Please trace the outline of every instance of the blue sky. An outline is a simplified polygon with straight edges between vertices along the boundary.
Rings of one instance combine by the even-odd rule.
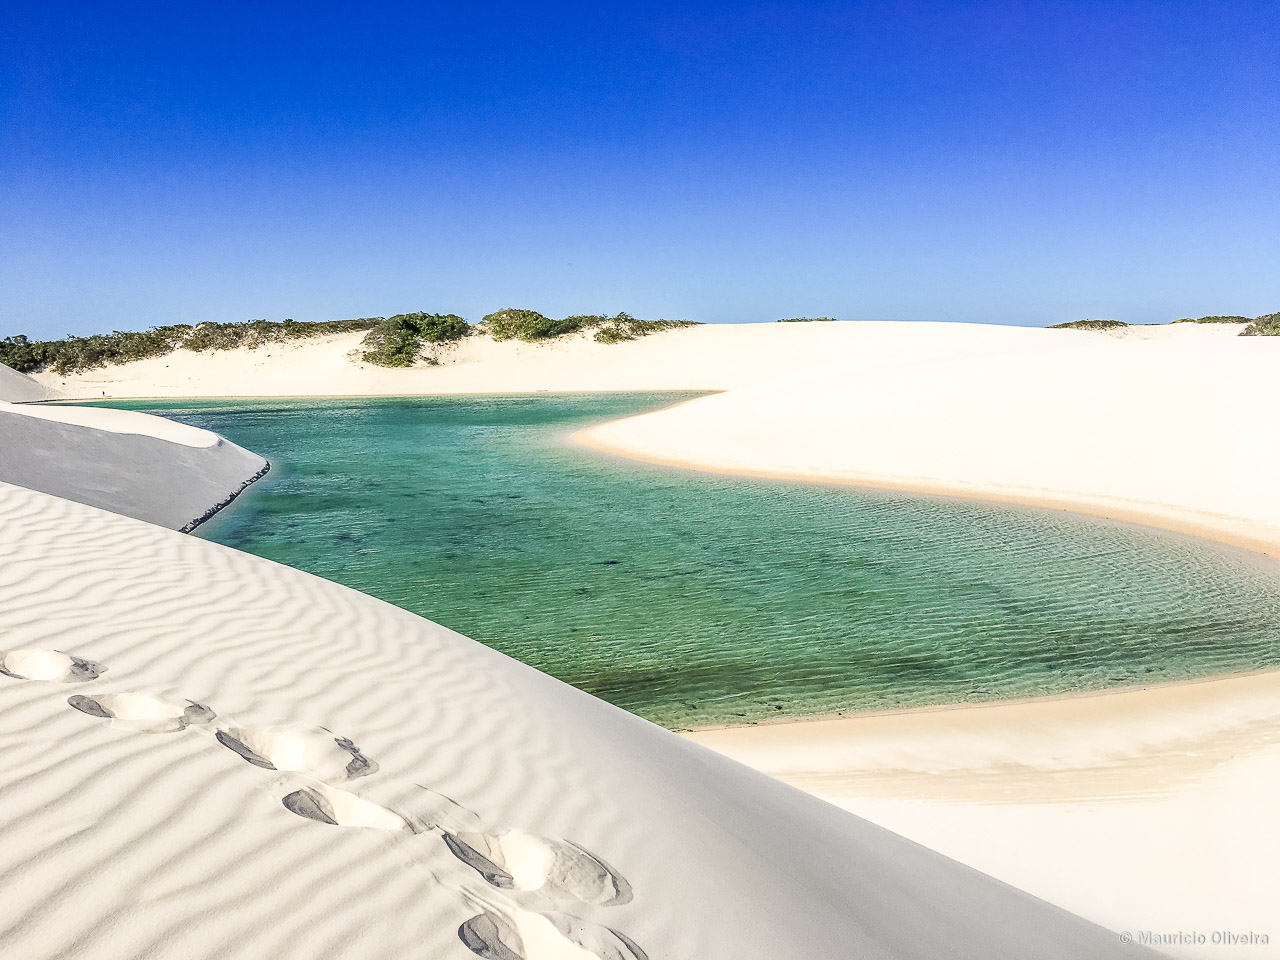
[[[1256,314],[1280,309],[1280,17],[1273,2],[1046,2],[605,5],[261,4],[17,4],[0,20],[0,332],[51,336],[202,320],[327,319],[424,309],[478,317],[502,306],[529,306],[553,315],[597,311],[719,322],[823,314],[846,318],[979,321],[1037,325],[1094,316],[1150,323],[1213,312]]]

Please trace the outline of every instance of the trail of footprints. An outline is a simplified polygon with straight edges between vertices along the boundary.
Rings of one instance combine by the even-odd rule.
[[[644,950],[619,931],[559,911],[576,903],[603,906],[627,904],[633,896],[629,883],[601,859],[570,840],[551,839],[514,829],[496,833],[480,832],[477,814],[419,785],[424,813],[401,813],[338,786],[375,773],[379,767],[351,741],[327,730],[286,727],[250,728],[221,721],[209,706],[191,701],[176,701],[141,693],[72,695],[66,702],[78,711],[132,733],[177,733],[192,727],[212,730],[218,744],[256,767],[305,777],[306,784],[282,797],[282,805],[293,814],[326,826],[382,830],[412,836],[437,833],[449,852],[486,882],[489,894],[460,893],[481,912],[459,926],[458,938],[470,951],[485,960],[649,960]],[[0,674],[18,680],[80,684],[98,679],[107,667],[57,650],[11,650],[0,652]]]

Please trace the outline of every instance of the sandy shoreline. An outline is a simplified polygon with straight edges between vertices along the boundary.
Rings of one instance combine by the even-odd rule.
[[[1280,530],[1257,530],[1258,525],[1247,520],[1178,509],[1157,504],[1105,499],[1061,492],[1017,489],[925,479],[802,470],[734,468],[722,466],[707,467],[692,457],[667,456],[649,453],[601,436],[601,425],[576,432],[572,438],[579,445],[621,458],[657,465],[715,474],[865,488],[1058,510],[1135,524],[1219,542],[1274,558],[1280,558]]]
[[[1277,956],[1275,930],[1279,921],[1271,865],[1280,854],[1280,833],[1274,826],[1273,798],[1280,792],[1280,672],[1267,672],[1079,696],[690,732],[686,737],[1115,929],[1270,930],[1270,944],[1256,947],[1252,956]],[[1212,947],[1170,950],[1177,956],[1215,956]]]
[[[988,798],[987,785],[944,783],[945,776],[998,765],[1027,771],[1070,768],[1084,773],[1119,761],[1154,760],[1158,752],[1169,765],[1168,774],[1185,765],[1186,752],[1170,746],[1198,742],[1197,769],[1232,760],[1234,752],[1223,748],[1233,732],[1256,736],[1258,746],[1270,742],[1270,728],[1280,717],[1280,671],[1268,669],[1217,677],[1046,697],[941,706],[914,710],[849,713],[843,716],[690,730],[681,735],[741,759],[751,755],[753,766],[767,765],[786,780],[823,775],[829,793],[839,783],[857,793],[869,782],[927,774],[918,787],[953,797],[959,786],[974,787],[972,799]],[[1113,783],[1104,790],[1076,781],[1058,784],[1062,796],[1122,795],[1150,790],[1149,774],[1120,766],[1109,769]]]
[[[1173,690],[1194,684],[1215,684],[1219,682],[1280,674],[1280,667],[1264,667],[1258,669],[1184,679],[1066,692],[1036,696],[1004,698],[978,702],[960,702],[888,709],[856,710],[796,717],[788,716],[763,719],[734,724],[719,724],[678,729],[679,734],[694,737],[724,731],[763,727],[821,724],[831,721],[856,720],[887,717],[926,715],[968,710],[983,710],[994,707],[1042,704],[1068,700],[1090,700],[1102,697],[1168,689]]]
[[[225,498],[209,507],[204,513],[179,529],[179,533],[190,533],[228,507],[254,483],[264,478],[270,472],[270,465],[268,461],[262,468],[247,478]]]

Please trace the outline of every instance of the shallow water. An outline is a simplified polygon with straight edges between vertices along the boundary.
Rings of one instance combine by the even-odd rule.
[[[1246,670],[1280,664],[1280,564],[1225,546],[1141,527],[1044,510],[868,490],[717,476],[632,463],[574,446],[567,436],[581,426],[673,403],[691,394],[598,395],[114,403],[209,428],[271,459],[274,470],[198,533],[210,539],[326,577],[419,613],[661,724],[677,727],[1059,693]]]

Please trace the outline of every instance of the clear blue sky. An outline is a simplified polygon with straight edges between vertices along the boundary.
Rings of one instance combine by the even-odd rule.
[[[421,309],[478,317],[502,306],[529,306],[550,314],[626,310],[640,316],[740,322],[799,315],[1041,324],[1094,316],[1149,323],[1212,312],[1253,314],[1280,310],[1280,10],[1274,2],[1026,2],[1005,2],[582,6],[405,3],[17,4],[0,19],[0,332],[48,336],[204,320],[346,318]]]

